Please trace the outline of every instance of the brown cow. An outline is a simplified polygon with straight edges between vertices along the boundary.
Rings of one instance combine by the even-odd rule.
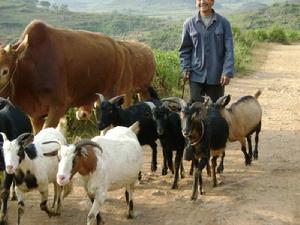
[[[15,44],[0,47],[0,95],[11,98],[12,102],[17,105],[30,116],[35,132],[39,131],[42,127],[55,127],[69,107],[91,106],[97,99],[96,92],[100,92],[109,98],[124,93],[131,93],[138,89],[143,89],[150,84],[155,70],[155,63],[152,51],[143,44],[135,42],[127,42],[115,41],[110,37],[103,34],[69,29],[58,29],[47,25],[40,21],[32,21],[25,29],[19,41]]]

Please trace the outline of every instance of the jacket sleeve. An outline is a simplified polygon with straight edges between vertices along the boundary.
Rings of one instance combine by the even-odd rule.
[[[224,29],[225,27],[225,33],[224,42],[225,52],[223,68],[223,74],[229,77],[233,77],[234,71],[234,54],[233,39],[232,32],[230,24],[227,20],[225,20],[225,24]]]
[[[191,60],[193,45],[190,35],[188,31],[188,25],[187,21],[186,21],[183,26],[182,37],[179,49],[179,54],[180,66],[182,71],[190,71],[191,69]]]

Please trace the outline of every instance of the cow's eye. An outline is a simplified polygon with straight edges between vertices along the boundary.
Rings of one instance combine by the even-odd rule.
[[[2,76],[8,75],[9,71],[9,69],[7,68],[3,69],[2,68],[1,75]]]

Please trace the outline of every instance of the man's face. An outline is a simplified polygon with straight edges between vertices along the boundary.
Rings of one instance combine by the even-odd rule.
[[[208,13],[206,12],[211,12],[213,4],[214,4],[214,0],[195,0],[196,6],[199,10],[201,12]]]

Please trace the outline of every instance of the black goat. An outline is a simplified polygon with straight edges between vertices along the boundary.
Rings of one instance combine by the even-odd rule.
[[[157,132],[160,137],[161,144],[163,148],[164,163],[163,164],[162,174],[165,175],[167,174],[167,169],[169,168],[174,173],[172,154],[173,150],[177,151],[176,152],[175,163],[175,172],[174,181],[171,189],[178,189],[178,184],[179,168],[181,168],[181,177],[184,178],[184,169],[182,164],[182,160],[183,152],[185,144],[185,139],[182,134],[181,129],[181,120],[179,114],[175,112],[170,111],[167,106],[164,105],[154,108],[153,113],[154,118],[156,122],[157,128]],[[168,163],[168,167],[167,166]]]
[[[123,126],[130,127],[134,122],[139,121],[140,123],[140,130],[137,136],[140,144],[143,145],[149,144],[152,149],[152,154],[151,171],[154,172],[157,170],[157,147],[156,140],[158,139],[158,135],[156,131],[156,124],[152,116],[151,108],[148,104],[143,102],[139,102],[131,106],[124,110],[121,106],[124,102],[124,95],[118,96],[111,99],[107,101],[101,94],[97,94],[99,95],[100,103],[95,109],[96,113],[97,127],[100,131],[110,126]]]
[[[12,141],[13,140],[23,133],[31,133],[32,129],[30,121],[28,117],[21,111],[17,108],[11,105],[11,103],[6,99],[0,97],[0,132],[5,133],[8,139]],[[0,135],[0,167],[3,172],[4,169],[4,179],[3,184],[1,188],[1,201],[2,199],[0,214],[1,212],[0,225],[7,223],[7,203],[8,201],[10,188],[14,178],[14,174],[7,174],[5,170],[5,165],[3,155],[3,148],[2,150],[3,144],[2,135]]]
[[[200,194],[203,194],[202,183],[202,169],[209,163],[209,159],[211,158],[213,182],[213,187],[217,186],[216,172],[217,158],[222,155],[225,150],[226,144],[229,134],[229,128],[225,119],[221,116],[219,108],[223,99],[221,97],[216,103],[212,103],[207,107],[208,100],[203,103],[199,102],[196,102],[192,104],[185,105],[182,109],[182,131],[184,136],[189,139],[194,155],[193,161],[194,165],[194,174],[193,191],[191,199],[195,201],[198,197],[198,181]]]

